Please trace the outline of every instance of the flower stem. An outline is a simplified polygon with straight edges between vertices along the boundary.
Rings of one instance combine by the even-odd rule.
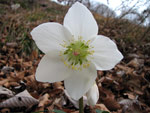
[[[82,96],[79,100],[79,113],[84,113],[83,101],[83,97]]]

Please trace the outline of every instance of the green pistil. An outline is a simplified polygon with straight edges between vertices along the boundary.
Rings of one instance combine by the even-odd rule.
[[[75,65],[79,64],[82,65],[83,63],[88,61],[87,58],[87,56],[91,54],[89,50],[89,45],[88,45],[82,41],[80,40],[76,41],[75,41],[71,43],[70,44],[70,45],[66,47],[67,49],[64,53],[65,56],[66,54],[68,62],[70,62],[71,65]]]

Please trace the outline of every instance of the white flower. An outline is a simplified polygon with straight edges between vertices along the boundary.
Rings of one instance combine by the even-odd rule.
[[[108,38],[104,36],[98,35],[98,28],[97,24],[90,11],[83,5],[78,2],[76,2],[69,10],[65,16],[63,25],[57,23],[51,22],[42,24],[33,29],[31,33],[32,36],[39,49],[45,53],[45,56],[41,60],[36,71],[36,80],[44,82],[51,82],[51,83],[64,80],[64,84],[66,89],[68,93],[73,99],[77,100],[81,98],[92,86],[95,82],[97,75],[97,70],[108,70],[113,68],[123,57],[117,48],[116,44]]]
[[[16,3],[18,4],[12,4],[11,6],[12,10],[17,10],[20,6],[20,4]]]
[[[94,106],[97,102],[99,98],[99,91],[97,86],[96,83],[88,90],[88,93],[87,91],[86,95],[88,101],[88,105],[90,105]]]
[[[98,88],[96,84],[96,82],[88,91],[83,97],[83,105],[85,108],[85,105],[92,105],[90,106],[96,105],[97,102],[99,98],[99,93]],[[65,94],[71,102],[76,108],[79,108],[79,101],[77,100],[72,99],[69,95],[65,89],[64,93],[65,91]]]

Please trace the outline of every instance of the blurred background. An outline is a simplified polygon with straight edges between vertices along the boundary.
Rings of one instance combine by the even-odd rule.
[[[136,50],[132,47],[140,47],[141,46],[150,45],[146,43],[149,42],[150,38],[149,39],[150,33],[150,1],[148,0],[6,0],[0,0],[0,38],[5,38],[6,42],[19,41],[20,44],[21,42],[21,51],[30,54],[33,48],[34,50],[35,48],[29,35],[31,29],[41,23],[51,21],[55,21],[61,23],[63,22],[63,18],[68,9],[71,5],[77,1],[82,3],[88,7],[93,13],[96,19],[99,26],[99,33],[115,39],[118,43],[119,44],[123,45],[118,47],[123,51],[121,52],[123,52],[127,53],[131,46],[131,51],[132,51]],[[125,46],[127,42],[128,48],[125,47]]]
[[[7,42],[11,42],[15,41],[19,42],[22,50],[20,51],[30,54],[32,50],[36,48],[29,34],[32,28],[33,28],[41,23],[50,21],[55,21],[61,23],[63,22],[63,18],[68,9],[71,5],[77,1],[82,3],[88,7],[93,13],[96,19],[99,26],[99,34],[102,34],[116,40],[118,44],[122,44],[119,47],[122,51],[124,53],[128,52],[128,48],[132,51],[136,51],[135,47],[136,48],[141,49],[141,46],[147,46],[150,39],[150,0],[6,0],[0,0],[0,38],[5,38]],[[127,48],[124,46],[128,44]]]

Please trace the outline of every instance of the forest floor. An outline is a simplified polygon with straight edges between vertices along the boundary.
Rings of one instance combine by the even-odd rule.
[[[63,82],[52,83],[42,83],[35,80],[35,74],[36,68],[39,62],[43,55],[37,48],[34,43],[30,35],[31,30],[38,25],[45,22],[55,22],[62,23],[64,16],[68,9],[68,7],[59,5],[55,3],[44,0],[42,2],[32,3],[26,3],[18,2],[22,6],[15,10],[11,8],[11,3],[4,1],[0,3],[0,112],[3,113],[15,112],[34,113],[53,113],[78,113],[78,109],[73,105],[64,92],[64,87]],[[84,113],[107,113],[106,111],[113,113],[150,113],[150,42],[149,44],[150,37],[150,33],[145,35],[144,32],[148,29],[142,26],[136,25],[126,20],[122,20],[103,17],[97,14],[93,13],[96,19],[99,26],[99,33],[109,37],[116,42],[120,51],[124,54],[124,59],[110,71],[98,71],[97,83],[99,90],[99,94],[100,94],[98,103],[94,107],[90,106],[85,106]]]

